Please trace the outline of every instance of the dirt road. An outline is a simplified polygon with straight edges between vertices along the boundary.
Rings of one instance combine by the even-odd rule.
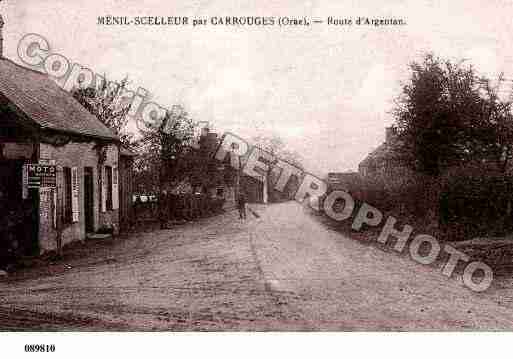
[[[56,330],[428,330],[513,329],[512,291],[509,286],[495,286],[483,294],[471,292],[455,279],[446,279],[437,268],[422,266],[408,259],[355,241],[329,229],[305,213],[297,203],[292,202],[255,208],[261,216],[242,223],[234,212],[167,230],[147,232],[116,242],[110,246],[99,247],[87,255],[60,264],[64,269],[53,274],[0,283],[0,329]]]

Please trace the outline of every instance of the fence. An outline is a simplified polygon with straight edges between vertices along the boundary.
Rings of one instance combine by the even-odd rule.
[[[192,220],[217,214],[223,211],[224,198],[218,197],[212,197],[202,194],[200,195],[186,194],[184,195],[162,195],[157,201],[149,202],[135,202],[134,207],[135,217],[136,221],[157,221],[166,222],[178,220]]]

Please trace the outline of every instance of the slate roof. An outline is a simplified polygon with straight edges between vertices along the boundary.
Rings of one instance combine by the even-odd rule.
[[[360,162],[360,165],[364,164],[368,164],[370,161],[375,160],[383,160],[387,159],[388,156],[389,158],[390,150],[385,142],[383,143],[375,149],[366,156],[364,160]]]
[[[103,139],[118,140],[114,132],[86,110],[83,106],[45,74],[21,66],[8,59],[0,58],[0,92],[29,118],[42,128],[62,131],[70,133],[89,136]]]
[[[365,157],[360,163],[360,165],[368,165],[372,161],[384,161],[397,159],[401,159],[401,153],[396,149],[400,142],[396,141],[391,143],[384,142],[374,150]]]

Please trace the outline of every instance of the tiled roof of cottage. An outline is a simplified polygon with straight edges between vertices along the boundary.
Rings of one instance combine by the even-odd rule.
[[[374,150],[365,157],[360,163],[360,165],[366,165],[373,161],[381,161],[395,159],[400,158],[400,153],[396,150],[397,143],[391,144],[384,142]]]
[[[374,150],[367,155],[360,163],[360,165],[365,165],[369,163],[370,161],[375,160],[386,157],[386,143],[383,143]]]
[[[0,92],[28,117],[42,128],[62,131],[82,135],[112,140],[119,140],[114,132],[86,110],[72,95],[61,88],[45,74],[24,67],[4,58],[0,58]]]

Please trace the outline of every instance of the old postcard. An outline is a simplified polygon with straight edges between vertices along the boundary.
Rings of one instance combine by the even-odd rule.
[[[0,328],[3,332],[160,332],[413,332],[509,331],[513,330],[513,31],[512,1],[334,1],[328,0],[272,1],[54,0],[2,0],[0,4]],[[59,340],[23,340],[19,353],[59,352]]]

